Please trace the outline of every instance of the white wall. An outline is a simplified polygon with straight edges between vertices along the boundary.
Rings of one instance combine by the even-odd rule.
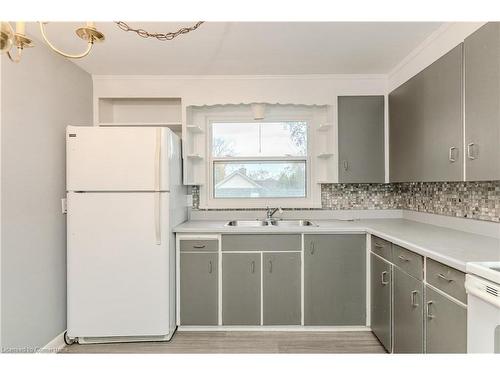
[[[13,64],[2,54],[1,75],[1,202],[1,341],[3,348],[38,347],[42,346],[66,329],[66,232],[65,217],[61,212],[60,199],[65,196],[65,125],[90,125],[92,120],[92,83],[90,75],[73,64],[50,51],[41,43],[34,48],[27,50],[21,63]]]

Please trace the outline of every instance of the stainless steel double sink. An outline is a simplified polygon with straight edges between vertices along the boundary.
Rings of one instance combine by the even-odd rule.
[[[308,220],[277,220],[273,219],[271,220],[233,220],[228,222],[225,226],[236,227],[295,227],[314,226],[318,226],[312,222]]]

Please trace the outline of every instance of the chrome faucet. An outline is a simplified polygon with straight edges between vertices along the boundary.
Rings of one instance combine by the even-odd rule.
[[[283,213],[283,211],[281,207],[274,208],[270,208],[268,205],[266,208],[266,221],[270,221],[272,220],[272,216],[278,211],[281,213],[279,214]]]

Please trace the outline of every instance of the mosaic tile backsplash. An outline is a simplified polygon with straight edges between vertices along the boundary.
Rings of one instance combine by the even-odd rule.
[[[404,209],[428,213],[496,222],[500,222],[500,181],[491,181],[487,182],[432,182],[377,184],[322,184],[321,194],[322,210],[372,209]],[[193,201],[193,209],[197,209],[199,205],[199,188],[195,185],[192,189]]]

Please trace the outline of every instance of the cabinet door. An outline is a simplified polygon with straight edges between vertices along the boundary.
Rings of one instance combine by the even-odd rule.
[[[466,308],[451,300],[438,292],[427,286],[426,291],[426,353],[466,353],[467,347],[467,312]]]
[[[338,98],[338,136],[339,158],[339,183],[383,183],[385,179],[384,138],[384,96],[343,96]]]
[[[427,181],[460,181],[463,177],[463,154],[461,153],[463,141],[462,106],[462,65],[462,43],[389,94],[390,134],[390,182]]]
[[[261,257],[260,253],[226,253],[222,255],[222,323],[225,325],[260,325],[261,321]]]
[[[387,262],[375,255],[371,254],[371,328],[374,333],[387,351],[391,351],[392,347],[391,333],[391,324],[392,296],[391,292],[392,284],[392,266]]]
[[[394,316],[394,326],[393,345],[395,353],[423,353],[423,283],[402,271],[398,268],[394,267],[394,302],[393,306]]]
[[[305,235],[304,262],[304,321],[306,325],[366,325],[366,235],[348,234],[340,234],[338,235]]]
[[[180,325],[218,325],[218,253],[180,253]]]
[[[301,321],[301,280],[300,253],[263,253],[263,325],[300,325]]]
[[[465,39],[464,45],[465,65],[465,140],[467,156],[466,161],[466,179],[470,181],[485,180],[500,180],[500,112],[499,108],[500,98],[500,22],[490,22]]]

